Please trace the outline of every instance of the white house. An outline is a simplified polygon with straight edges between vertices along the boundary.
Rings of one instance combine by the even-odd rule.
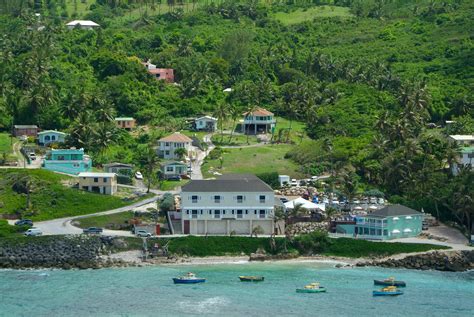
[[[87,29],[91,30],[95,28],[100,27],[100,25],[92,21],[88,20],[75,20],[66,24],[67,28],[69,29],[73,29],[77,27],[83,29]]]
[[[194,124],[195,129],[201,131],[208,131],[212,132],[216,130],[217,126],[217,123],[218,119],[210,116],[205,116],[195,119]]]
[[[38,132],[38,144],[41,145],[47,145],[51,143],[63,143],[65,142],[65,138],[67,134],[59,131],[53,130],[44,130],[46,131]]]
[[[248,112],[244,113],[243,130],[244,133],[247,134],[271,133],[275,126],[276,122],[274,118],[274,114],[266,109],[261,108],[257,108],[256,110],[251,113]]]
[[[176,132],[172,134],[162,138],[158,142],[158,154],[161,158],[168,159],[179,159],[179,156],[174,152],[178,149],[183,148],[186,150],[186,155],[188,155],[191,149],[192,143],[192,139],[183,134],[179,133],[180,132]]]
[[[162,176],[165,180],[171,177],[187,175],[188,173],[188,166],[186,163],[175,161],[168,161],[160,164],[160,168]]]
[[[82,172],[78,174],[79,188],[87,191],[94,192],[102,194],[110,195],[114,195],[117,191],[117,175],[114,173],[106,173],[86,172]]]
[[[474,158],[474,135],[450,135],[449,137],[451,142],[455,142],[460,145],[461,149],[460,154],[457,159],[457,161],[453,164],[452,169],[452,174],[457,175],[461,167],[464,166],[470,166],[473,170]]]
[[[259,226],[263,229],[264,234],[269,235],[274,233],[274,211],[275,197],[272,188],[254,175],[246,174],[228,174],[213,180],[193,180],[182,187],[181,198],[182,223],[183,233],[190,234],[228,235],[232,233],[243,235],[250,235],[255,228]]]

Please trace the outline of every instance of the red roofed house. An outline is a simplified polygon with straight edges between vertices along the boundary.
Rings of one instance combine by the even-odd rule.
[[[169,83],[174,83],[174,70],[170,68],[157,68],[156,65],[152,64],[148,61],[148,62],[142,64],[147,68],[147,69],[149,73],[153,75],[157,80],[164,80]]]
[[[183,134],[179,133],[180,132],[176,132],[168,136],[162,138],[158,141],[159,145],[158,150],[158,154],[161,158],[170,159],[179,159],[179,156],[175,154],[175,151],[180,148],[185,148],[188,154],[191,149],[192,139]]]
[[[273,113],[263,108],[258,108],[251,113],[244,113],[243,130],[245,134],[255,134],[272,132],[272,129],[274,129],[276,121],[275,121]]]

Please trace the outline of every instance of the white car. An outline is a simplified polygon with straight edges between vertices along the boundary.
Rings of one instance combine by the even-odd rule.
[[[135,174],[135,178],[139,180],[142,180],[143,178],[143,176],[141,172],[137,171]]]
[[[339,201],[337,200],[332,200],[332,202],[331,203],[335,205],[339,205]]]
[[[382,198],[378,198],[378,204],[382,204],[381,205],[385,203],[385,200]]]
[[[297,180],[295,179],[291,179],[290,185],[293,186],[299,186],[299,184]]]
[[[354,204],[360,204],[360,201],[357,199],[355,199],[351,202]]]
[[[31,161],[32,160],[36,160],[36,156],[35,153],[29,153],[29,155],[28,155]]]
[[[38,228],[32,228],[28,229],[25,233],[24,232],[25,236],[38,236],[42,235],[42,231]]]

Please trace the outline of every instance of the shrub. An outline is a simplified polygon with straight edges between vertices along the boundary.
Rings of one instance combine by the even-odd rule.
[[[331,242],[326,231],[317,230],[309,234],[301,235],[296,237],[293,244],[296,249],[302,254],[314,254],[321,253],[327,250]]]

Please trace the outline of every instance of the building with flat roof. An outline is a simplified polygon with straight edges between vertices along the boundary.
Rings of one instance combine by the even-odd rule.
[[[274,234],[274,210],[275,198],[273,189],[253,174],[228,174],[213,180],[194,180],[182,186],[181,199],[182,223],[183,233],[188,234],[230,235],[232,233],[240,235],[250,235],[256,227],[260,227],[266,235]]]
[[[76,175],[82,172],[87,172],[92,170],[92,161],[90,157],[84,153],[84,149],[53,149],[47,153],[44,159],[43,164],[43,168],[53,171],[60,172],[68,174]]]
[[[109,195],[114,195],[117,191],[117,175],[114,173],[105,173],[87,172],[83,172],[78,174],[79,187],[80,189],[92,192]]]

